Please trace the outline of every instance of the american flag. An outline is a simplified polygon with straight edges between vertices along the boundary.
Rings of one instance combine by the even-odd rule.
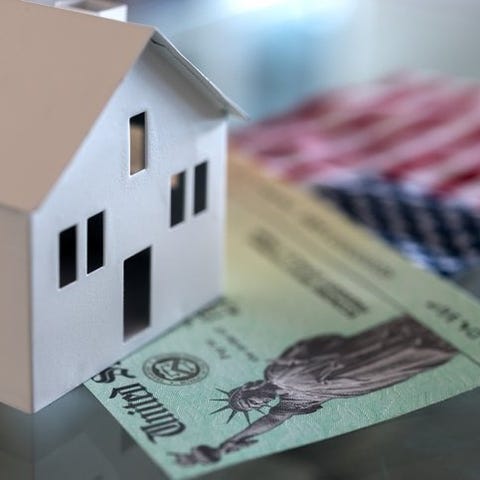
[[[311,189],[328,198],[352,218],[368,226],[419,265],[449,276],[480,263],[480,86],[459,80],[421,73],[402,73],[373,84],[351,87],[318,96],[286,113],[253,125],[235,134],[233,138],[234,146],[273,176]]]

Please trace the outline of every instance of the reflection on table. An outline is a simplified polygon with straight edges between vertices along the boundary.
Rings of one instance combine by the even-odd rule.
[[[480,470],[480,459],[478,455],[478,438],[480,434],[480,420],[476,414],[480,400],[480,388],[461,396],[381,424],[322,442],[242,464],[205,476],[205,480],[263,478],[311,480],[344,479],[371,480],[381,478],[395,479],[424,478],[449,479],[453,478],[476,479]],[[149,480],[166,478],[159,468],[150,460],[113,418],[84,387],[80,387],[35,415],[27,415],[0,405],[0,478],[28,480]]]

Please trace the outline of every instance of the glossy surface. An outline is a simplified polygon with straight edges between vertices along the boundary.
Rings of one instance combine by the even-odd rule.
[[[448,479],[452,478],[477,479],[480,468],[478,453],[478,439],[480,435],[480,421],[478,417],[479,389],[447,401],[379,425],[326,441],[236,466],[204,477],[212,480],[223,479],[266,478],[311,480],[330,479],[381,479],[425,478]],[[5,406],[0,406],[0,478],[28,480],[127,480],[133,478],[145,480],[166,478],[105,409],[84,387],[80,387],[34,416],[25,415]]]

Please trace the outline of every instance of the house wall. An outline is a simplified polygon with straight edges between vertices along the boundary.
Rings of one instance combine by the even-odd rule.
[[[29,229],[29,216],[6,208],[0,207],[0,262],[2,275],[0,277],[0,401],[25,411],[31,410],[31,368],[30,306]]]
[[[226,138],[226,118],[215,109],[165,60],[158,56],[156,48],[149,46],[113,97],[61,179],[33,218],[33,302],[34,392],[35,409],[39,409],[107,366],[123,357],[179,320],[216,298],[221,292],[222,276]],[[124,343],[123,333],[123,260],[148,247],[152,247],[151,308],[151,326]],[[72,225],[78,225],[78,280],[62,289],[58,288],[58,234]],[[143,111],[147,111],[147,169],[132,176],[129,171],[128,121],[130,117]],[[87,218],[105,210],[105,267],[86,275],[86,232]],[[182,170],[187,170],[186,221],[172,228],[169,222],[170,176]],[[209,162],[208,210],[196,216],[192,214],[193,167],[204,160]]]

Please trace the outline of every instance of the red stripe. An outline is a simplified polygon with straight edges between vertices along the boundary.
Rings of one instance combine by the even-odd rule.
[[[461,96],[461,104],[443,106],[440,111],[445,116],[439,115],[439,111],[433,111],[429,113],[423,118],[415,119],[409,124],[402,127],[388,135],[378,137],[366,146],[347,152],[340,156],[321,161],[315,160],[304,162],[300,165],[294,165],[285,174],[287,178],[296,181],[305,181],[307,176],[320,173],[329,168],[332,164],[346,166],[363,166],[373,155],[386,154],[401,143],[415,138],[426,133],[434,128],[446,123],[446,119],[454,119],[467,108],[471,108],[472,91],[470,91],[466,94]],[[459,137],[443,148],[440,153],[434,145],[433,150],[417,158],[407,159],[403,162],[381,173],[391,178],[399,178],[402,174],[415,168],[421,168],[439,161],[447,159],[454,149],[462,147],[473,141],[477,143],[480,139],[480,127],[476,125],[474,129]]]
[[[439,166],[450,159],[454,155],[462,151],[470,149],[479,144],[480,137],[476,138],[480,133],[480,127],[476,127],[474,132],[469,132],[455,139],[451,142],[439,149],[434,146],[432,150],[425,152],[420,156],[408,157],[402,162],[400,162],[391,167],[385,169],[382,173],[385,177],[394,180],[400,179],[403,175],[435,165]]]
[[[428,167],[437,163],[449,155],[444,151],[434,151],[415,157],[409,157],[404,161],[384,171],[383,174],[388,180],[397,180],[407,173],[412,172],[410,171]]]
[[[451,193],[456,190],[465,186],[472,183],[472,181],[476,181],[480,176],[480,157],[479,160],[479,165],[472,166],[464,171],[453,176],[437,185],[434,189],[434,193],[445,195]]]

